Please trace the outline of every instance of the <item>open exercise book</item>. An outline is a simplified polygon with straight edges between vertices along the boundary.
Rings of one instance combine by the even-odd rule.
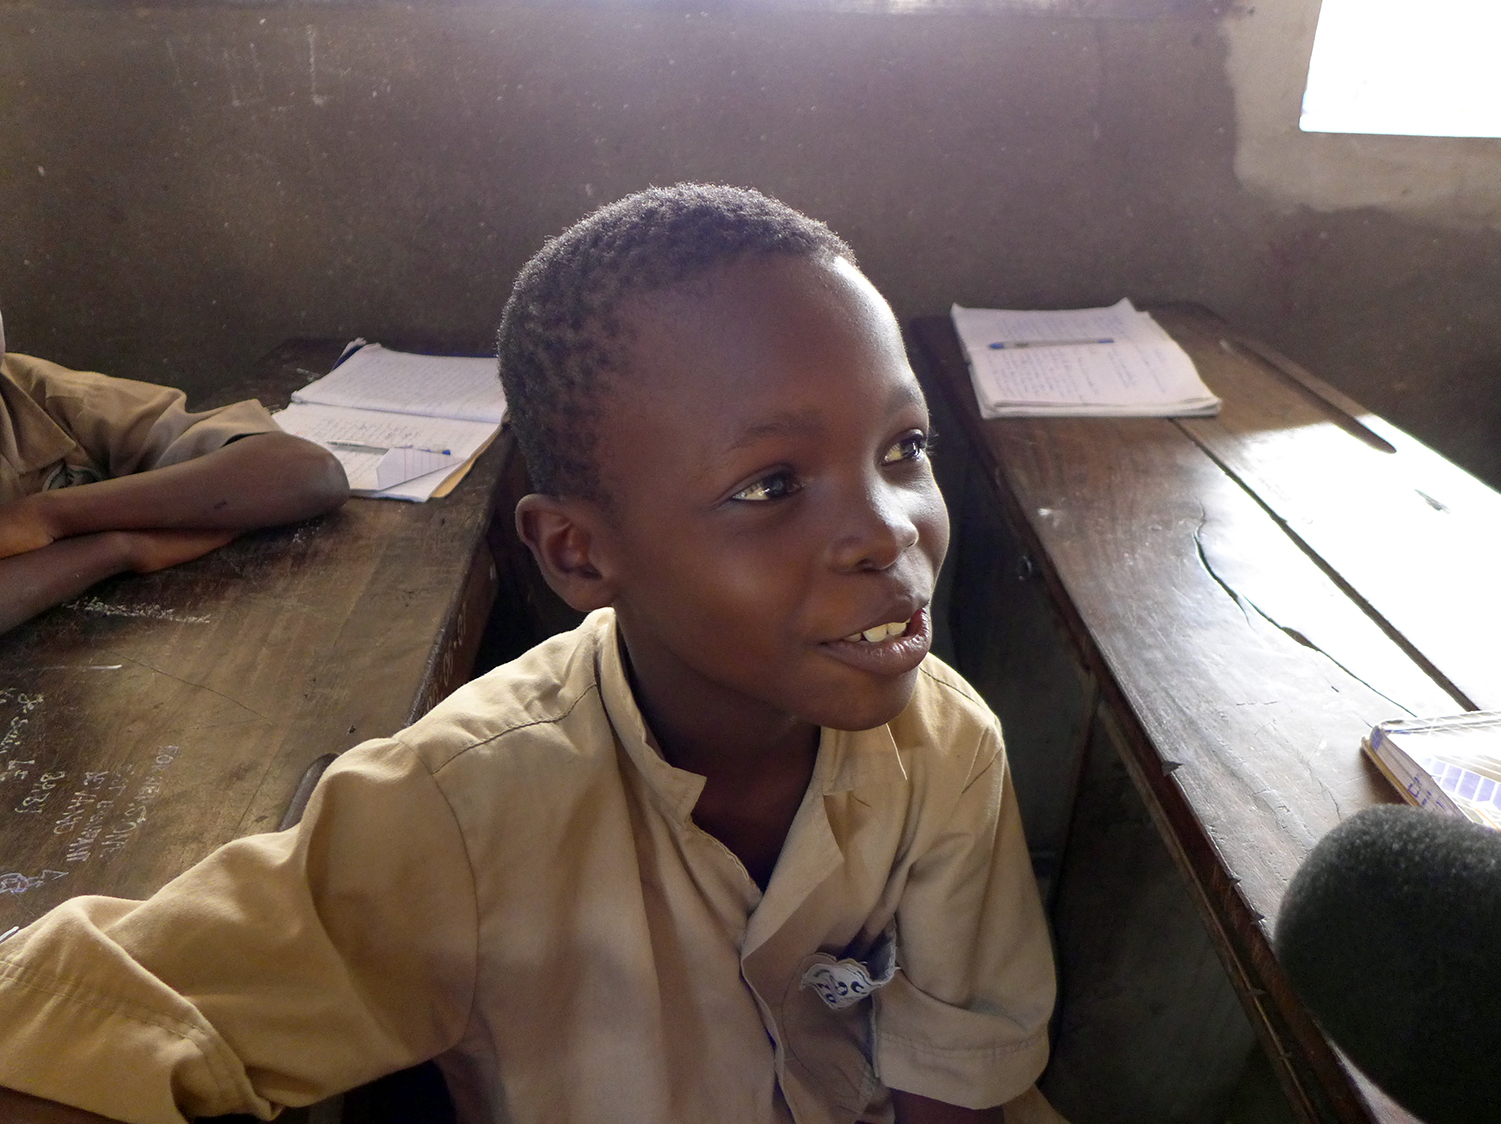
[[[499,430],[506,408],[495,359],[422,355],[389,350],[357,340],[332,372],[293,393],[291,406],[275,415],[281,429],[324,446],[341,461],[354,494],[420,502],[450,492]]]
[[[1377,724],[1361,747],[1410,803],[1501,830],[1501,712],[1472,712],[1443,718],[1395,720]]]
[[[1221,403],[1203,383],[1186,352],[1152,318],[1125,299],[1110,307],[1059,311],[1021,311],[952,307],[951,318],[967,356],[982,417],[1053,416],[1125,417],[1134,416],[1205,416],[1217,413]]]

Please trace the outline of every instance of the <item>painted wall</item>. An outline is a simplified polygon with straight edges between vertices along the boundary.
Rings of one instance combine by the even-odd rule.
[[[958,7],[879,0],[668,3],[186,4],[135,7],[0,0],[0,298],[12,346],[70,363],[206,390],[288,335],[403,337],[477,348],[487,345],[514,271],[542,240],[594,205],[646,184],[696,178],[755,184],[827,220],[851,241],[902,317],[941,311],[951,302],[1029,306],[1195,299],[1259,334],[1495,483],[1501,477],[1501,142],[1302,136],[1294,125],[1317,0],[1264,0],[1223,13],[1204,0],[957,0]]]

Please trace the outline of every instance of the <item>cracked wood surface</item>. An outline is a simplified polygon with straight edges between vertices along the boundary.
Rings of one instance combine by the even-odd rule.
[[[1493,593],[1501,546],[1501,495],[1277,352],[1193,308],[1170,306],[1153,313],[1189,350],[1201,375],[1226,401],[1219,417],[1178,420],[1179,427],[1258,499],[1295,540],[1348,590],[1404,649],[1468,709],[1501,709],[1501,598]]]
[[[1397,797],[1359,752],[1362,737],[1376,721],[1398,715],[1451,713],[1495,695],[1494,653],[1477,651],[1489,634],[1463,635],[1495,602],[1470,561],[1428,553],[1422,539],[1439,522],[1447,551],[1474,550],[1501,498],[1334,391],[1323,397],[1269,366],[1245,341],[1203,310],[1177,307],[1153,314],[1188,350],[1205,381],[1226,403],[1216,419],[980,419],[961,351],[946,317],[918,321],[913,328],[943,392],[967,429],[1008,514],[1036,560],[1083,663],[1098,676],[1129,771],[1188,880],[1221,955],[1299,1113],[1309,1120],[1406,1120],[1404,1113],[1352,1082],[1291,993],[1270,952],[1269,937],[1286,884],[1314,843],[1345,815]],[[1481,598],[1488,608],[1459,615]]]
[[[466,679],[496,586],[486,538],[493,491],[511,447],[503,435],[448,498],[420,505],[355,498],[339,511],[298,525],[251,533],[200,560],[151,575],[118,577],[0,637],[0,932],[27,923],[65,898],[86,892],[144,897],[219,844],[244,834],[275,829],[306,768],[319,756],[401,728]],[[303,342],[273,351],[250,386],[238,388],[270,405],[284,405],[291,391],[331,365],[340,348]]]

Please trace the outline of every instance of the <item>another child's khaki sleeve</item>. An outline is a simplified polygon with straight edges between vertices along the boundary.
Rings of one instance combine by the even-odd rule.
[[[899,973],[875,995],[874,1040],[876,1070],[883,1084],[962,1107],[987,1108],[1013,1099],[1034,1083],[1048,1059],[1048,1025],[1056,994],[1051,946],[1000,736],[990,727],[956,804],[924,854],[913,865],[897,911]]]
[[[214,451],[235,438],[279,429],[269,413],[258,401],[246,400],[213,410],[188,412],[184,393],[176,388],[67,369],[49,361],[11,354],[8,358],[12,375],[52,419],[80,445],[104,476],[116,477],[177,464]]]
[[[287,832],[248,837],[224,846],[143,903],[100,897],[77,898],[57,908],[0,947],[0,1084],[136,1124],[180,1124],[181,1118],[249,1112],[267,1118],[275,1106],[306,1104],[441,1053],[464,1032],[475,988],[477,924],[474,889],[464,844],[448,803],[415,755],[395,741],[369,743],[344,755],[322,779],[301,825]]]

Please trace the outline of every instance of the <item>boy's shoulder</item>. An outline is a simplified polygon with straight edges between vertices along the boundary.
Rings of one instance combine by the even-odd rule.
[[[607,613],[596,613],[578,627],[545,640],[517,658],[466,684],[396,737],[422,760],[428,770],[436,775],[465,758],[490,758],[499,754],[525,767],[539,758],[588,758],[614,754],[614,739],[601,697],[600,660],[604,643],[613,641],[614,631]]]
[[[977,691],[958,672],[931,654],[922,663],[910,703],[888,728],[909,772],[915,769],[933,781],[939,774],[970,778],[1005,753],[998,719]]]

